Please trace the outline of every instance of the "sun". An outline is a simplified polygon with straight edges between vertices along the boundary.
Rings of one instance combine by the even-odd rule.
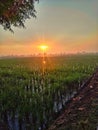
[[[49,47],[46,45],[40,45],[39,48],[43,51],[44,51]]]

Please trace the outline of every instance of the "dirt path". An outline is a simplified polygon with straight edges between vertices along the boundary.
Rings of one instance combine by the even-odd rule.
[[[66,130],[63,128],[67,125],[66,124],[70,122],[74,124],[77,119],[78,115],[78,112],[80,112],[84,115],[82,116],[88,116],[88,114],[87,114],[90,110],[90,108],[91,104],[94,99],[98,99],[98,71],[97,69],[96,73],[94,73],[90,80],[88,80],[90,81],[85,84],[83,88],[82,87],[80,92],[79,90],[79,92],[66,106],[65,111],[62,113],[63,114],[59,116],[50,127],[48,130]],[[0,122],[0,130],[9,130],[4,124]]]
[[[82,88],[80,92],[76,95],[77,96],[73,98],[70,103],[68,103],[67,107],[66,107],[64,112],[57,118],[48,130],[65,130],[64,127],[68,125],[68,123],[74,124],[77,119],[78,115],[78,111],[79,112],[84,116],[88,116],[89,111],[90,113],[91,108],[90,108],[92,103],[96,98],[98,102],[98,69],[93,75],[91,79],[87,84],[87,85]]]

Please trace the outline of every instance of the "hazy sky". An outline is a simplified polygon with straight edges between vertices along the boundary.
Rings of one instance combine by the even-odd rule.
[[[14,34],[8,31],[4,31],[1,25],[0,28],[0,55],[7,55],[16,54],[20,55],[21,54],[27,54],[25,55],[36,53],[40,53],[41,51],[38,47],[38,45],[45,44],[49,46],[48,50],[47,48],[47,53],[59,53],[63,52],[68,53],[72,53],[81,51],[94,52],[98,52],[98,0],[40,0],[38,4],[37,2],[35,5],[37,13],[37,17],[36,19],[32,18],[26,21],[25,25],[26,29],[13,28],[14,30]]]

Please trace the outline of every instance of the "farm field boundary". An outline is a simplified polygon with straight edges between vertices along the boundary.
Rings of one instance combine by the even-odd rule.
[[[68,129],[73,130],[77,129],[75,130],[81,130],[79,129],[83,127],[88,130],[93,130],[97,129],[98,123],[98,112],[97,114],[98,110],[98,69],[96,69],[95,73],[85,82],[77,94],[71,99],[64,111],[54,122],[48,130],[66,130]],[[93,123],[92,121],[93,119]],[[94,123],[96,124],[93,124]]]

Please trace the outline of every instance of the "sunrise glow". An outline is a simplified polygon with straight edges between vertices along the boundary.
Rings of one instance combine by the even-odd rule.
[[[98,19],[97,15],[98,9],[98,0],[79,0],[81,1],[73,0],[48,0],[42,0],[35,6],[37,19],[32,18],[26,21],[25,24],[26,29],[18,28],[13,27],[14,35],[9,31],[5,31],[1,26],[0,29],[0,57],[4,56],[21,55],[29,56],[34,55],[39,55],[44,53],[48,55],[55,54],[67,54],[88,53],[94,53],[98,52]]]
[[[43,51],[44,51],[49,47],[46,45],[40,45],[39,48]]]

